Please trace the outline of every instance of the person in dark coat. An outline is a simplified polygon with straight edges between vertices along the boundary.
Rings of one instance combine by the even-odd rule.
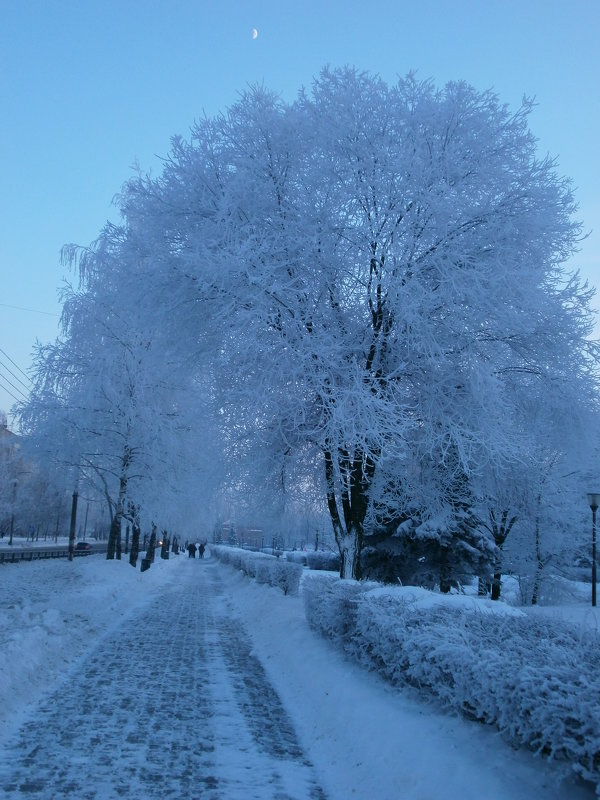
[[[195,558],[196,549],[196,545],[194,543],[190,543],[188,546],[188,553],[190,558]]]
[[[199,557],[201,560],[204,556],[205,549],[205,545],[204,543],[200,543],[199,548]]]

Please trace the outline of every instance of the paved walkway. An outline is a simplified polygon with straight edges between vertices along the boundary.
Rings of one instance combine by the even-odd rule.
[[[176,798],[180,800],[326,800],[312,766],[304,755],[286,711],[258,659],[251,653],[251,643],[239,619],[233,616],[219,577],[218,564],[190,560],[182,571],[182,583],[162,596],[159,605],[148,609],[135,625],[128,623],[98,644],[83,660],[74,674],[39,706],[9,745],[0,771],[1,797],[88,800],[146,800]]]

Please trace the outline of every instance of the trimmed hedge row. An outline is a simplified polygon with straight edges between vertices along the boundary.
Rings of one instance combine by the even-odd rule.
[[[218,545],[211,545],[211,552],[221,561],[228,564],[241,571],[258,582],[280,588],[285,595],[292,594],[298,594],[303,568],[300,564],[291,563],[271,555]]]
[[[299,550],[295,551],[287,551],[285,556],[288,561],[301,564],[312,570],[318,570],[335,571],[339,572],[340,568],[340,558],[338,554],[327,551],[304,551]]]
[[[535,619],[525,614],[482,613],[474,600],[472,609],[436,604],[420,608],[406,592],[381,591],[379,584],[342,581],[331,576],[311,575],[302,583],[305,611],[310,627],[337,643],[357,661],[375,670],[394,683],[414,686],[435,695],[444,705],[473,719],[494,725],[514,743],[528,747],[562,764],[564,773],[573,772],[584,779],[595,783],[600,794],[600,637],[592,631],[579,635],[560,621]]]

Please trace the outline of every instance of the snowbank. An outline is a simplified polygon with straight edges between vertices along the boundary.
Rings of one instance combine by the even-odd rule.
[[[150,570],[142,574],[130,566],[127,560],[107,561],[102,554],[73,560],[34,561],[0,566],[0,579],[2,586],[2,601],[0,605],[0,741],[19,723],[20,712],[46,689],[49,681],[59,680],[69,671],[76,673],[78,659],[89,647],[90,641],[104,636],[156,597],[165,583],[175,580],[177,559],[157,560]]]

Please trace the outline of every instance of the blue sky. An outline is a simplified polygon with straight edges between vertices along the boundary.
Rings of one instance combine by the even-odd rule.
[[[600,0],[378,0],[120,0],[0,0],[0,220],[0,275],[0,409],[8,410],[14,399],[5,390],[22,397],[7,381],[24,390],[7,369],[24,381],[36,338],[45,343],[56,338],[60,308],[57,291],[69,274],[59,263],[59,250],[64,243],[90,244],[106,220],[118,218],[111,201],[137,161],[144,171],[158,172],[173,134],[186,135],[195,118],[225,109],[249,83],[263,82],[289,100],[325,65],[350,64],[377,73],[389,82],[411,70],[440,84],[460,78],[480,89],[493,88],[504,102],[515,108],[525,93],[539,102],[530,121],[541,151],[558,157],[559,172],[574,179],[584,228],[591,232],[573,266],[578,267],[594,286],[600,286],[600,159],[597,148],[600,128]]]

